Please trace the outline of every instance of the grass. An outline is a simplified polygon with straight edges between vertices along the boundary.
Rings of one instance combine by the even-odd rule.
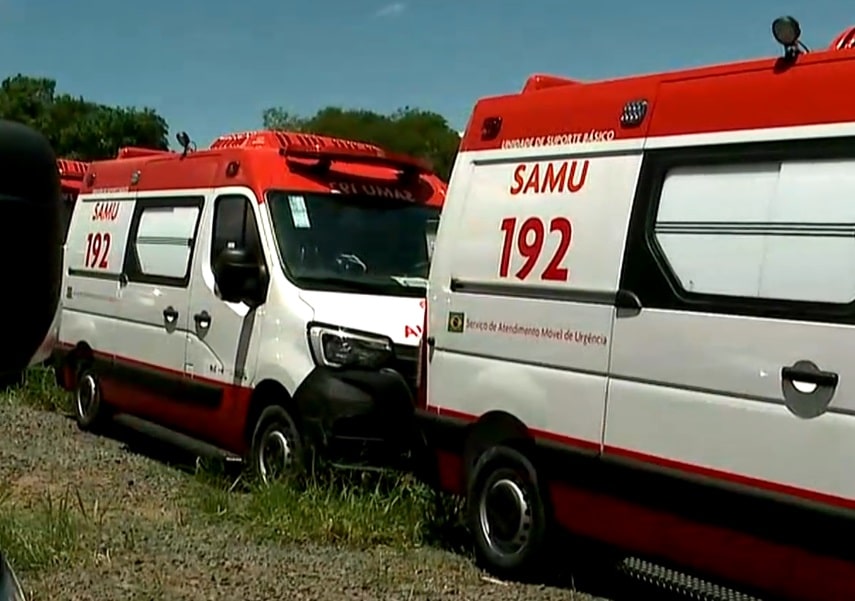
[[[358,471],[350,472],[318,468],[313,476],[298,483],[285,483],[267,487],[230,480],[217,466],[203,464],[190,484],[187,499],[188,510],[208,521],[239,525],[256,538],[287,543],[318,543],[340,545],[355,548],[367,548],[380,545],[401,548],[429,545],[465,552],[467,539],[459,500],[437,493],[410,475],[397,472]],[[54,555],[61,557],[65,546],[63,532],[72,532],[74,525],[64,505],[52,505],[46,510],[28,517],[22,514],[0,523],[0,549],[5,549],[8,543],[17,550],[26,565],[36,565]],[[40,410],[70,412],[71,396],[57,387],[52,369],[43,367],[29,369],[23,385],[8,392],[7,401],[25,404]],[[35,519],[31,536],[17,525]],[[32,545],[32,552],[26,551],[28,543]]]
[[[378,546],[409,548],[428,545],[464,552],[466,537],[461,516],[460,500],[437,493],[408,474],[370,471],[347,472],[324,470],[298,484],[283,483],[270,486],[256,485],[241,488],[215,472],[203,471],[198,474],[194,494],[190,496],[191,507],[211,520],[235,522],[244,526],[254,535],[262,539],[293,543],[324,543],[363,549]]]
[[[67,413],[71,412],[72,402],[71,394],[61,389],[56,383],[54,372],[51,368],[43,366],[35,366],[26,371],[23,384],[7,391],[5,396],[9,402],[24,404],[39,410]]]
[[[18,572],[30,572],[52,567],[70,564],[80,558],[83,548],[81,540],[86,524],[82,513],[77,510],[74,497],[68,492],[56,500],[48,493],[27,507],[13,501],[10,489],[6,489],[0,496],[0,549]]]

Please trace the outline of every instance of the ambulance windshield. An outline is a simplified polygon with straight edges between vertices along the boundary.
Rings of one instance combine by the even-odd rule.
[[[270,191],[266,197],[285,271],[299,285],[306,288],[402,296],[424,296],[432,249],[440,212],[440,208],[388,199],[351,194],[297,193]]]

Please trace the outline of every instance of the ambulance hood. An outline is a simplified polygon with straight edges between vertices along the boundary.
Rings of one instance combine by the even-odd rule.
[[[310,291],[302,290],[299,296],[314,310],[314,321],[325,324],[387,336],[397,345],[416,346],[420,343],[424,317],[424,299],[419,298],[361,294],[324,291]]]

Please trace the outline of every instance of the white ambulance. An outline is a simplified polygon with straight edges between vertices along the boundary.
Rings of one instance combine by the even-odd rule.
[[[124,148],[116,159],[91,163],[73,213],[67,238],[57,364],[62,386],[76,391],[77,420],[82,428],[92,428],[104,417],[203,454],[247,459],[264,480],[298,462],[307,445],[329,449],[331,443],[350,440],[405,444],[413,411],[413,390],[431,245],[446,187],[420,160],[388,153],[373,145],[319,136],[262,131],[221,136],[207,150],[191,151],[187,134],[178,134],[183,153]]]
[[[556,523],[580,539],[591,539],[698,574],[794,600],[855,599],[855,427],[855,101],[855,29],[845,33],[827,50],[806,53],[793,18],[776,20],[774,33],[785,49],[782,57],[589,83],[548,76],[531,76],[521,93],[483,99],[476,103],[453,170],[429,278],[427,325],[421,372],[420,416],[437,461],[437,485],[468,497],[468,516],[480,560],[493,571],[515,577],[541,565]]]

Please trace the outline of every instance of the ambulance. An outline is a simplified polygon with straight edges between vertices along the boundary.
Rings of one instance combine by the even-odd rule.
[[[67,159],[58,159],[57,164],[60,180],[62,209],[61,228],[64,238],[73,205],[80,187],[87,166],[85,162]],[[29,367],[47,363],[52,357],[52,353],[56,340],[59,324],[60,309],[58,305],[53,321],[45,338],[30,361]],[[20,384],[24,377],[23,371],[0,375],[0,388],[6,388]]]
[[[204,150],[194,150],[187,134],[179,134],[182,152],[122,148],[115,159],[91,163],[84,178],[67,236],[57,363],[61,386],[74,391],[77,422],[84,429],[95,429],[105,418],[201,454],[243,462],[266,482],[302,465],[308,452],[371,446],[406,450],[404,436],[413,430],[413,392],[431,246],[445,194],[445,185],[421,159],[389,153],[371,144],[320,136],[267,130],[224,135]]]
[[[828,49],[811,52],[801,43],[796,19],[776,19],[772,30],[784,53],[772,58],[589,83],[538,74],[529,78],[520,93],[482,99],[476,104],[454,165],[430,271],[425,337],[420,364],[419,417],[436,461],[435,482],[442,489],[467,496],[467,516],[480,562],[498,574],[514,577],[536,573],[559,531],[697,577],[778,598],[817,601],[855,599],[855,277],[855,29],[846,30]],[[549,556],[567,562],[569,548]]]

